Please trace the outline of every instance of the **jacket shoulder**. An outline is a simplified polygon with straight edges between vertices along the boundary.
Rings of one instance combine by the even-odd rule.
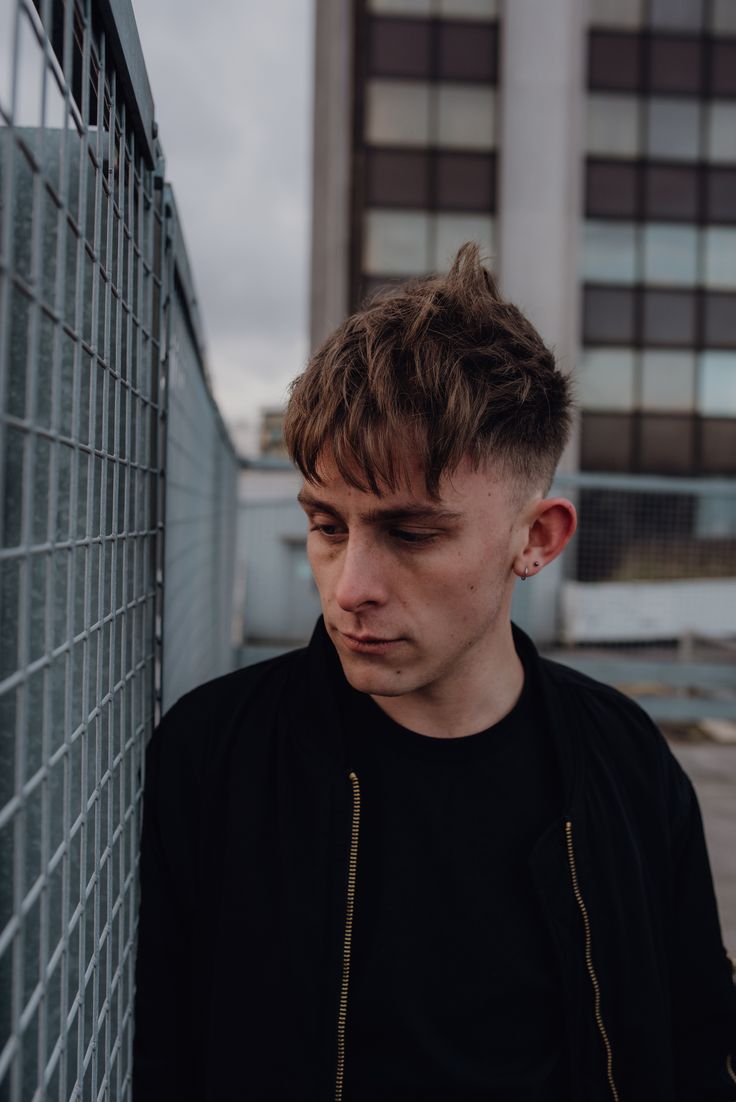
[[[251,721],[261,719],[272,713],[296,679],[302,677],[301,671],[306,650],[302,648],[231,672],[208,681],[187,692],[166,712],[151,739],[152,752],[168,757],[175,756],[182,762],[188,758],[195,769],[230,738],[233,732],[243,730],[245,725],[252,731],[255,726],[268,726]]]
[[[673,753],[659,727],[638,703],[614,687],[555,661],[541,659],[544,674],[559,701],[566,701],[565,714],[576,718],[586,757],[623,779],[631,792],[638,791],[645,801],[658,791],[676,818],[688,813],[694,796],[691,783]]]

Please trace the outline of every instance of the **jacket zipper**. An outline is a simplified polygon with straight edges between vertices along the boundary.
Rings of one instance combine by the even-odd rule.
[[[619,1096],[613,1074],[613,1057],[611,1045],[601,1013],[601,994],[599,982],[592,959],[591,930],[588,912],[578,881],[572,833],[572,821],[566,820],[565,828],[568,862],[570,870],[573,893],[582,917],[584,932],[584,952],[586,968],[592,985],[594,997],[594,1014],[597,1027],[603,1043],[606,1055],[606,1073],[611,1094],[615,1102],[620,1102]]]
[[[349,778],[352,788],[352,815],[350,848],[349,852],[345,923],[343,945],[342,976],[338,1012],[337,1035],[337,1063],[335,1087],[335,1102],[342,1102],[345,1064],[345,1035],[350,968],[350,961],[355,894],[360,816],[360,790],[358,778],[354,772],[349,772]]]

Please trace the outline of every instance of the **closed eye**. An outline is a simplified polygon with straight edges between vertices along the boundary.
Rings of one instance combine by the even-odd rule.
[[[400,529],[392,529],[390,533],[395,539],[405,543],[417,545],[428,544],[434,541],[437,537],[437,533],[431,532],[419,532]]]

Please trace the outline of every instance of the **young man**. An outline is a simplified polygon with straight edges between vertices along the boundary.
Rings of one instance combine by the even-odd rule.
[[[538,657],[532,642],[509,624],[515,580],[532,578],[560,553],[575,529],[571,502],[546,496],[570,426],[568,383],[528,320],[501,298],[472,245],[464,247],[448,276],[420,280],[348,319],[316,354],[291,391],[285,437],[305,480],[299,498],[309,521],[308,549],[324,612],[308,648],[212,682],[185,697],[167,715],[150,745],[145,798],[134,1081],[134,1102],[266,1100],[297,1102],[610,1102],[735,1101],[736,999],[719,927],[696,798],[658,731],[635,705],[615,691]]]

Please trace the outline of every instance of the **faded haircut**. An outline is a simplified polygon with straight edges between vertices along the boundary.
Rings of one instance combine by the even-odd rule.
[[[464,244],[447,274],[417,279],[375,299],[343,322],[313,355],[305,371],[292,382],[283,430],[291,459],[309,482],[320,484],[320,460],[331,458],[347,484],[376,493],[396,490],[406,477],[400,464],[408,446],[422,464],[428,493],[436,498],[442,474],[451,475],[466,456],[475,470],[487,463],[500,464],[503,474],[525,485],[543,485],[546,492],[569,435],[571,420],[570,384],[533,326],[515,306],[501,298],[494,278],[481,263],[477,244]]]

